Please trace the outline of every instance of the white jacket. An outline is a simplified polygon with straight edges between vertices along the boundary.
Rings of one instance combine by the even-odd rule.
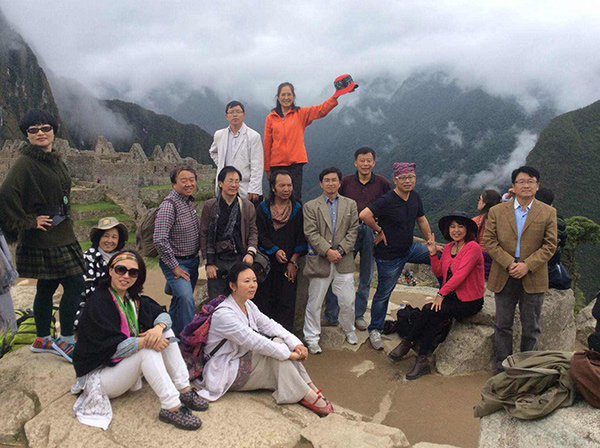
[[[255,351],[263,355],[282,360],[289,359],[290,353],[298,345],[303,345],[299,339],[279,324],[262,313],[252,301],[248,300],[245,305],[248,317],[241,310],[231,295],[217,307],[213,314],[207,343],[205,347],[205,353],[209,353],[224,339],[228,340],[205,365],[203,373],[203,380],[196,383],[201,387],[197,394],[213,402],[224,395],[234,382],[238,372],[239,359],[249,351]],[[274,342],[263,335],[282,338],[285,344]]]
[[[260,134],[247,126],[246,124],[241,124],[239,140],[233,158],[233,166],[239,170],[242,174],[242,180],[240,184],[240,196],[247,198],[248,193],[252,193],[262,195],[262,178],[264,165],[263,154],[263,146]],[[228,143],[229,127],[215,131],[214,139],[209,151],[211,157],[217,167],[217,176],[220,171],[225,165],[225,160],[228,147]],[[218,181],[215,179],[215,194],[218,195]]]

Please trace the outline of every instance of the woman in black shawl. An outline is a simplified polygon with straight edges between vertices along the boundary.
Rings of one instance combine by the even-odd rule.
[[[109,399],[117,397],[130,390],[139,390],[142,374],[161,400],[160,420],[172,424],[181,429],[198,429],[202,423],[190,410],[207,410],[208,403],[189,387],[188,372],[171,329],[171,319],[165,309],[147,296],[140,295],[146,276],[146,269],[142,258],[134,251],[121,251],[112,256],[108,263],[108,274],[89,297],[80,319],[78,341],[75,348],[73,361],[78,380],[72,391],[76,393],[83,391],[74,406],[75,414],[82,423],[107,429],[112,415]]]

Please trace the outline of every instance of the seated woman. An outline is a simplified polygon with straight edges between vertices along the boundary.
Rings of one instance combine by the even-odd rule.
[[[480,246],[483,253],[484,261],[484,272],[486,281],[488,278],[492,262],[491,256],[487,252],[483,240],[483,232],[484,234],[488,213],[490,208],[500,203],[502,197],[496,190],[484,190],[479,197],[477,206],[479,214],[471,219],[478,225],[478,232],[477,234]]]
[[[420,340],[420,349],[414,366],[405,378],[412,380],[431,372],[428,355],[433,351],[436,335],[440,326],[445,319],[453,318],[460,320],[477,313],[483,308],[484,284],[484,269],[482,252],[477,240],[477,225],[465,212],[455,212],[440,219],[439,227],[445,239],[451,242],[445,246],[440,260],[437,255],[435,239],[433,232],[427,243],[433,273],[437,277],[443,277],[443,283],[433,302],[425,305],[417,320],[412,327],[409,334],[389,355],[393,360],[398,360],[405,356],[413,346],[414,342]]]
[[[204,364],[203,379],[199,381],[201,388],[197,394],[213,402],[230,390],[244,391],[262,389],[274,390],[273,396],[278,404],[299,403],[320,415],[327,415],[333,412],[333,407],[312,382],[301,362],[307,359],[308,351],[299,339],[276,322],[264,315],[252,301],[257,289],[256,275],[250,266],[242,262],[237,262],[229,272],[228,279],[231,294],[214,310],[204,353],[211,353],[212,357]],[[221,344],[217,352],[213,350]]]
[[[74,405],[75,414],[81,423],[107,429],[112,417],[109,399],[117,397],[130,390],[135,391],[141,389],[141,374],[145,377],[150,386],[159,397],[161,404],[159,419],[182,429],[192,430],[200,428],[202,421],[189,410],[207,410],[208,403],[190,389],[188,372],[177,344],[173,340],[170,317],[164,308],[148,297],[140,295],[146,278],[146,269],[142,258],[134,251],[121,251],[112,256],[108,263],[108,275],[101,280],[97,288],[89,297],[80,319],[78,340],[74,353],[73,361],[78,381],[72,388],[73,393],[83,392]]]

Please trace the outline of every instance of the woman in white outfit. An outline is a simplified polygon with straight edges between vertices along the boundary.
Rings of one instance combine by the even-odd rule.
[[[255,273],[249,265],[239,262],[234,265],[227,276],[231,293],[214,311],[204,352],[213,354],[204,366],[203,379],[198,382],[201,387],[197,394],[213,402],[230,390],[244,391],[262,389],[274,390],[273,396],[278,404],[299,403],[320,415],[327,415],[334,411],[331,403],[323,397],[308,375],[302,363],[308,357],[308,350],[299,339],[279,324],[262,313],[252,301],[258,286]],[[216,346],[221,347],[214,353]]]
[[[89,297],[80,317],[78,339],[72,360],[79,381],[72,388],[73,393],[83,392],[74,405],[74,413],[82,423],[106,429],[113,417],[109,399],[115,398],[130,390],[135,391],[141,389],[141,376],[143,375],[162,403],[158,419],[182,429],[191,430],[200,428],[202,421],[189,410],[206,410],[209,404],[190,389],[188,372],[172,330],[170,317],[164,308],[146,296],[140,295],[146,276],[146,269],[142,258],[134,251],[120,251],[111,257],[107,265],[108,274]]]

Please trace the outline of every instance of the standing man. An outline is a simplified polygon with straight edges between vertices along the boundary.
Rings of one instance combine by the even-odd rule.
[[[190,323],[193,318],[195,311],[193,292],[198,278],[199,227],[197,214],[193,204],[197,181],[197,175],[194,169],[188,166],[182,165],[175,168],[170,175],[173,188],[160,205],[156,214],[155,227],[153,241],[159,255],[159,265],[172,291],[172,297],[169,313],[172,319],[174,332],[177,337],[185,326]]]
[[[375,258],[378,269],[378,283],[371,307],[371,322],[368,328],[370,343],[375,350],[383,350],[383,343],[381,336],[388,306],[389,298],[401,274],[406,262],[425,264],[429,264],[429,254],[425,245],[413,241],[414,224],[417,223],[424,239],[428,240],[431,233],[429,224],[425,216],[422,202],[420,197],[414,189],[416,183],[415,164],[396,162],[393,166],[393,174],[395,189],[387,192],[365,208],[360,214],[360,219],[376,233],[374,240],[375,248]]]
[[[323,194],[317,198],[306,203],[303,208],[304,214],[304,234],[309,245],[309,249],[303,274],[309,279],[308,299],[303,332],[310,354],[317,354],[322,352],[319,342],[321,327],[321,309],[325,295],[330,286],[338,299],[340,308],[340,324],[346,335],[347,342],[354,345],[358,343],[358,339],[354,332],[354,270],[353,251],[358,232],[358,215],[356,202],[339,194],[341,179],[341,171],[335,167],[325,168],[320,174],[319,179]]]
[[[200,247],[206,262],[206,271],[208,282],[208,296],[210,300],[227,291],[228,285],[225,277],[233,265],[240,260],[252,266],[257,251],[258,237],[255,208],[251,202],[238,194],[243,177],[239,170],[232,166],[225,166],[219,173],[217,178],[220,195],[205,202],[202,212],[200,226]]]
[[[489,290],[495,293],[496,308],[495,327],[496,372],[503,371],[502,363],[506,357],[512,354],[513,340],[512,331],[515,308],[519,304],[522,332],[520,350],[525,351],[537,350],[541,332],[540,321],[544,293],[548,290],[548,262],[557,248],[557,217],[555,209],[534,198],[539,186],[540,175],[538,171],[528,166],[522,166],[511,173],[512,184],[515,200],[499,204],[490,209],[484,233],[484,241],[486,249],[493,260],[487,286]]]
[[[343,196],[353,199],[357,204],[358,214],[378,198],[393,188],[387,179],[373,173],[376,159],[376,153],[372,148],[364,146],[354,152],[354,164],[358,171],[343,178],[339,192]],[[368,328],[364,318],[367,305],[375,262],[374,255],[374,231],[359,220],[358,236],[353,251],[354,258],[360,252],[360,271],[359,284],[355,298],[355,327],[362,332]],[[326,296],[326,309],[324,315],[326,325],[337,325],[339,310],[337,299],[330,289]]]
[[[209,151],[211,157],[217,167],[217,174],[222,170],[224,166],[233,166],[239,170],[243,179],[239,185],[239,195],[257,204],[262,194],[263,154],[263,147],[260,134],[250,128],[244,123],[245,111],[243,104],[237,101],[232,101],[226,105],[225,117],[229,123],[229,127],[215,131],[214,139]],[[215,193],[218,197],[218,181],[215,182]]]

